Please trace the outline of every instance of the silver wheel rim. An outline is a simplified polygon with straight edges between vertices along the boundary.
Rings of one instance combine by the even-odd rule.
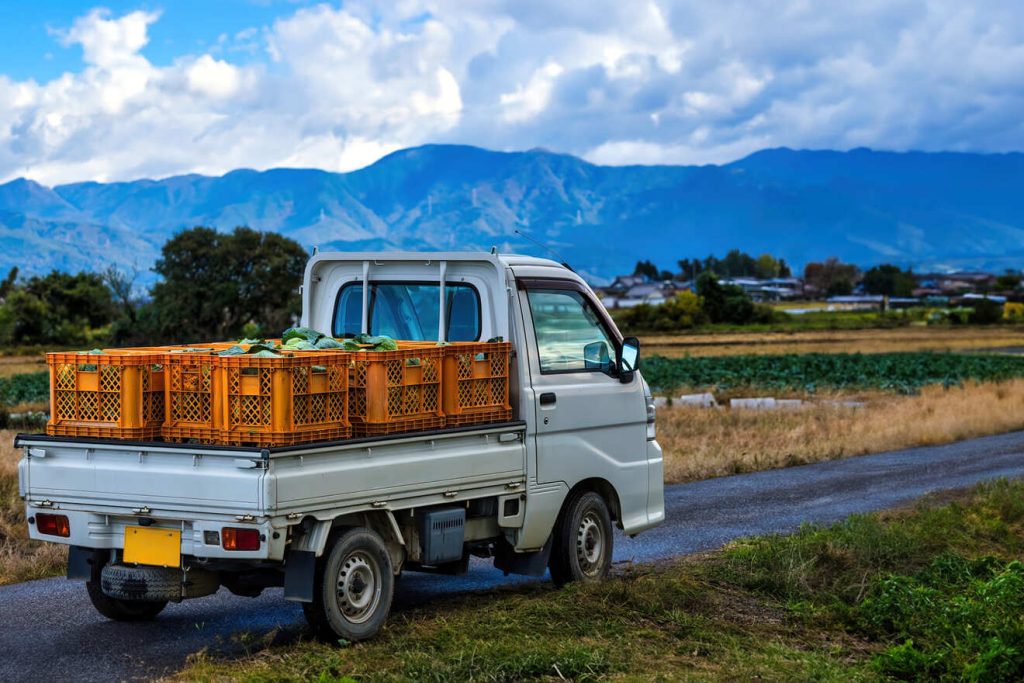
[[[353,623],[362,623],[369,619],[374,613],[380,601],[382,587],[379,566],[376,560],[364,551],[356,550],[347,555],[341,563],[337,580],[337,596],[339,610],[346,620]]]
[[[600,573],[602,565],[605,546],[604,532],[596,513],[588,510],[582,517],[577,531],[576,548],[577,558],[581,571],[588,576],[594,576]]]

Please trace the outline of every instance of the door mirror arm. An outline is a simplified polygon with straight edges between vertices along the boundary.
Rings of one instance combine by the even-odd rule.
[[[616,372],[621,383],[628,383],[632,381],[635,373],[639,366],[639,361],[640,341],[635,337],[628,337],[624,339],[617,355]]]

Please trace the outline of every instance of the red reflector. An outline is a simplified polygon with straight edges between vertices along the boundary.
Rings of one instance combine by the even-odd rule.
[[[258,550],[260,547],[260,533],[257,529],[224,527],[222,530],[222,546],[225,550],[238,551],[247,551]]]
[[[70,537],[70,528],[68,516],[62,515],[54,515],[41,513],[36,515],[36,521],[38,530],[42,534],[66,537]]]

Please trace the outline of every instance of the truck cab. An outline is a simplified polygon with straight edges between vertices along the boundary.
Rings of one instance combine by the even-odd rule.
[[[301,601],[315,632],[357,641],[374,635],[388,615],[396,576],[404,571],[465,572],[471,556],[490,558],[503,572],[551,576],[556,583],[599,580],[609,572],[614,544],[613,527],[633,536],[664,520],[662,452],[655,438],[653,400],[639,370],[639,341],[623,337],[589,285],[567,267],[546,259],[494,253],[324,253],[311,257],[302,283],[302,325],[342,338],[367,333],[426,343],[501,339],[513,345],[508,378],[512,420],[273,449],[108,441],[20,434],[16,442],[26,453],[19,466],[21,493],[27,503],[31,538],[70,544],[69,578],[84,579],[97,610],[114,619],[152,618],[169,602],[208,594],[222,585],[241,595],[256,595],[265,587],[284,585],[286,599]],[[161,565],[151,553],[137,554],[137,529],[167,529],[170,546]],[[245,537],[245,550],[228,548],[226,541]],[[127,592],[141,583],[154,590]]]

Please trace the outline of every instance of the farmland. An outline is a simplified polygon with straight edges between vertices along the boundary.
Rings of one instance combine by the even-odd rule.
[[[950,387],[968,380],[1000,381],[1024,376],[1024,358],[1001,355],[977,355],[911,352],[875,354],[800,354],[681,358],[647,357],[643,363],[643,374],[655,392],[663,392],[685,387],[730,389],[739,387],[814,392],[820,389],[878,389],[908,394],[932,383]]]
[[[948,351],[971,352],[1021,348],[1024,344],[1024,330],[1015,326],[903,326],[893,329],[875,329],[776,331],[756,331],[749,329],[692,333],[675,335],[642,335],[643,355],[647,357],[654,355],[670,357],[805,353],[811,352],[828,353],[867,353],[929,351]]]
[[[927,386],[912,396],[876,391],[849,393],[824,392],[811,396],[796,394],[811,401],[799,410],[710,409],[675,405],[659,408],[657,415],[658,440],[665,452],[665,479],[670,482],[687,481],[792,466],[897,449],[940,444],[997,433],[1024,429],[1024,378],[997,383],[968,382],[959,387]]]

